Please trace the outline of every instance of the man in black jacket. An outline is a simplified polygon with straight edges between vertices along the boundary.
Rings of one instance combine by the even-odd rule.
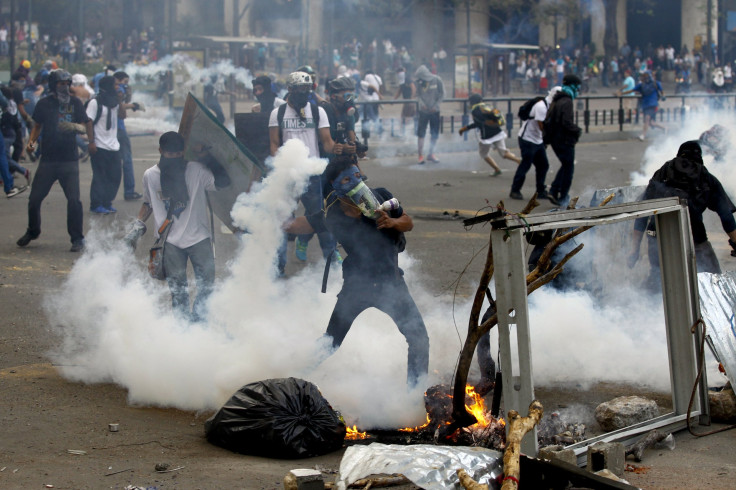
[[[575,155],[575,146],[582,132],[581,128],[575,125],[573,101],[577,96],[579,92],[581,81],[576,75],[568,74],[563,79],[561,90],[555,95],[544,122],[544,143],[551,145],[554,152],[560,161],[561,165],[550,187],[548,198],[552,203],[558,206],[564,206],[569,200],[569,192],[573,179]]]

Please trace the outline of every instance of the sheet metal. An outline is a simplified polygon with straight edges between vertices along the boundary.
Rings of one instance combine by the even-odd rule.
[[[499,488],[496,482],[497,477],[502,475],[503,454],[498,451],[477,447],[421,445],[390,445],[373,443],[366,446],[355,445],[347,448],[341,461],[337,484],[338,489],[345,490],[350,483],[373,474],[390,474],[399,473],[404,475],[416,485],[428,490],[462,489],[456,471],[462,468],[477,482],[489,485],[491,489]]]
[[[706,324],[706,337],[711,348],[715,350],[714,355],[725,368],[726,376],[734,387],[736,384],[736,272],[732,271],[722,274],[698,273],[701,315]]]

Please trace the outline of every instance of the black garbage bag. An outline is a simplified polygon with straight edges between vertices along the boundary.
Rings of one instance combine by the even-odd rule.
[[[204,424],[207,440],[211,443],[240,453],[287,459],[317,456],[334,451],[342,447],[346,431],[344,423],[313,383],[298,378],[282,378],[254,382],[240,388],[220,410]]]

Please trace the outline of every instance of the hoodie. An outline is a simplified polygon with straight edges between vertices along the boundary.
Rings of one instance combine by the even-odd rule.
[[[444,97],[444,86],[440,77],[433,75],[425,65],[421,65],[415,72],[414,77],[416,81],[418,105],[419,111],[427,113],[439,112],[441,103]]]

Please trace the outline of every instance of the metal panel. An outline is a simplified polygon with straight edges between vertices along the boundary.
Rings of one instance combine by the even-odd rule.
[[[532,377],[532,364],[531,341],[529,327],[528,300],[526,282],[526,268],[524,254],[524,242],[522,230],[508,231],[492,231],[491,236],[496,286],[501,373],[503,378],[503,396],[506,409],[513,408],[523,416],[528,416],[528,407],[534,399],[534,393]],[[522,439],[521,451],[529,455],[536,455],[538,451],[537,431],[536,427]],[[512,342],[511,327],[516,326],[516,343]],[[519,362],[514,370],[513,361],[515,357]],[[508,434],[509,424],[506,428]]]
[[[566,211],[536,216],[510,216],[495,220],[491,238],[495,271],[501,364],[503,380],[503,394],[507,413],[512,408],[525,415],[534,396],[531,350],[528,320],[528,299],[526,293],[526,270],[522,240],[523,234],[534,229],[568,228],[585,224],[608,224],[650,215],[656,216],[658,241],[663,288],[663,295],[674,412],[645,422],[572,445],[581,463],[585,461],[585,449],[591,444],[600,440],[610,441],[629,440],[654,428],[685,428],[689,398],[695,379],[699,358],[698,345],[703,333],[700,328],[692,335],[690,328],[700,316],[694,250],[686,205],[680,204],[678,198],[667,198],[619,205]],[[699,416],[700,424],[708,424],[707,382],[704,377],[699,386],[699,395],[695,401],[691,417]],[[522,443],[522,451],[531,456],[537,455],[536,429],[532,439],[525,437]],[[517,342],[512,346],[510,325],[517,325]],[[518,367],[513,370],[511,352],[518,353]]]
[[[697,373],[697,342],[702,334],[702,329],[698,327],[699,332],[694,336],[691,329],[699,317],[694,247],[691,234],[687,208],[683,207],[679,212],[656,214],[656,222],[663,296],[672,388],[673,406],[677,415],[686,414],[691,393]],[[701,394],[692,407],[707,414],[708,409],[707,396],[707,381],[704,374],[700,386]]]

